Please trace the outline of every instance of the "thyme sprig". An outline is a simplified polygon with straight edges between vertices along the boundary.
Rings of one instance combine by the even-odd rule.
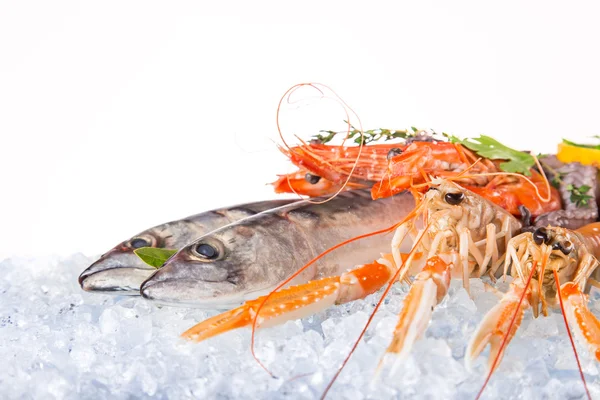
[[[565,174],[563,173],[558,172],[554,172],[554,176],[552,178],[550,183],[556,188],[559,188],[561,183],[562,183],[562,178],[563,178]]]
[[[581,207],[589,204],[589,200],[592,199],[592,196],[586,193],[592,188],[587,185],[582,185],[578,187],[571,184],[567,185],[567,190],[571,193],[570,200],[575,203],[577,207]]]
[[[356,144],[367,144],[378,141],[387,141],[395,139],[405,139],[416,136],[418,133],[422,133],[426,132],[413,127],[411,127],[412,132],[408,130],[394,130],[382,128],[362,131],[358,129],[352,125],[350,131],[343,131],[321,130],[320,133],[313,136],[313,140],[321,144],[325,144],[333,140],[338,135],[347,135],[347,138],[352,140]],[[347,124],[349,122],[343,121]]]

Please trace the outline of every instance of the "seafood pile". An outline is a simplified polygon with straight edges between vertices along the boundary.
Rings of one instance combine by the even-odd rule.
[[[117,245],[82,273],[78,281],[84,290],[136,294],[160,304],[226,310],[186,330],[182,336],[196,342],[211,341],[231,330],[246,328],[250,331],[249,350],[267,374],[277,366],[264,364],[260,352],[255,352],[256,329],[314,317],[332,307],[369,300],[374,305],[338,365],[330,365],[331,375],[318,385],[324,398],[364,338],[390,292],[406,292],[385,351],[372,371],[374,379],[386,381],[405,372],[412,351],[426,334],[438,307],[447,306],[450,292],[459,292],[453,277],[467,298],[490,292],[498,298],[465,341],[462,355],[466,368],[487,377],[470,395],[480,397],[489,383],[493,392],[493,372],[498,369],[510,342],[518,341],[519,329],[529,311],[533,317],[559,315],[577,335],[579,344],[600,362],[600,322],[589,307],[587,294],[592,287],[599,287],[600,227],[598,220],[598,159],[586,165],[550,156],[540,158],[508,148],[484,135],[476,140],[442,139],[422,131],[403,132],[402,143],[366,144],[362,140],[359,146],[327,145],[322,139],[281,150],[300,170],[280,177],[274,184],[276,191],[323,197],[286,203],[266,202],[216,210],[149,229]],[[161,261],[149,267],[133,254],[147,247],[171,249],[172,253],[151,253]],[[590,386],[576,352],[582,395],[600,394],[597,379]],[[486,353],[485,367],[479,356]]]
[[[80,255],[61,260],[11,260],[0,263],[5,279],[1,282],[0,341],[0,377],[8,377],[0,392],[3,398],[51,397],[60,398],[399,398],[600,398],[598,299],[600,233],[598,167],[591,148],[579,163],[576,150],[538,158],[506,148],[494,139],[462,140],[421,131],[365,131],[365,138],[392,136],[399,141],[377,143],[361,139],[354,146],[330,144],[325,136],[281,150],[299,170],[274,182],[275,191],[305,195],[306,199],[276,200],[237,205],[209,211],[147,229],[123,241],[94,261]]]

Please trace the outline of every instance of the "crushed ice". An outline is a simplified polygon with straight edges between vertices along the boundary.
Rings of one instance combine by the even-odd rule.
[[[0,305],[0,399],[40,398],[74,399],[185,398],[287,398],[312,399],[320,395],[351,347],[379,297],[377,293],[365,299],[330,309],[299,321],[290,321],[281,326],[260,331],[257,336],[256,353],[275,377],[269,376],[251,357],[249,348],[250,332],[244,329],[231,332],[199,344],[186,342],[178,337],[181,332],[216,312],[156,306],[136,297],[115,297],[82,292],[77,283],[77,275],[94,260],[75,254],[67,259],[14,259],[1,262]],[[390,398],[431,399],[473,399],[484,381],[484,357],[479,357],[470,373],[464,366],[464,354],[469,338],[483,316],[497,301],[495,294],[485,291],[481,280],[472,279],[471,283],[473,299],[460,287],[460,282],[453,282],[449,297],[435,309],[429,329],[394,375],[382,373],[375,378],[375,372],[393,331],[406,290],[403,286],[394,287],[350,361],[329,393],[331,399]],[[528,312],[522,326],[508,348],[502,363],[484,393],[483,398],[572,399],[584,398],[583,388],[560,313],[534,320]],[[579,342],[578,349],[589,388],[594,398],[600,398],[600,379],[597,362]],[[593,302],[590,307],[597,315],[600,310],[600,294],[592,293]]]

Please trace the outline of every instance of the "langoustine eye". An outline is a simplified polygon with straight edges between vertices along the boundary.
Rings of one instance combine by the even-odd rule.
[[[548,244],[550,240],[550,237],[546,228],[540,227],[533,232],[533,238],[534,242],[538,245],[540,245],[543,243]]]
[[[560,250],[564,255],[568,255],[569,254],[573,251],[574,248],[573,243],[567,240],[562,242],[557,242],[552,246],[553,250]]]
[[[461,203],[464,199],[465,195],[461,192],[457,192],[455,193],[447,193],[444,195],[444,199],[448,204],[453,205],[457,205]]]

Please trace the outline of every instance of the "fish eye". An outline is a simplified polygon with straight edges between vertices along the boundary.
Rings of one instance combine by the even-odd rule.
[[[565,241],[563,242],[556,242],[552,247],[553,250],[560,250],[564,255],[568,255],[569,254],[573,251],[574,247],[571,241]]]
[[[533,239],[536,244],[536,245],[540,245],[543,243],[548,244],[550,240],[550,238],[547,229],[543,227],[540,227],[533,232]]]
[[[444,198],[447,203],[451,205],[457,205],[461,203],[464,199],[464,195],[462,192],[458,192],[454,193],[450,192],[444,195]]]
[[[217,249],[211,245],[206,243],[200,243],[195,246],[193,250],[194,250],[194,253],[200,257],[208,260],[212,260],[218,257],[219,253]]]
[[[131,239],[129,243],[129,247],[136,249],[143,247],[153,247],[151,242],[145,238],[140,237],[136,237],[132,239]]]
[[[306,181],[311,184],[316,184],[320,181],[321,177],[317,175],[314,175],[310,173],[306,173],[305,178]]]
[[[398,155],[402,154],[402,150],[399,148],[394,148],[390,149],[387,155],[387,160],[389,161],[394,157]]]

